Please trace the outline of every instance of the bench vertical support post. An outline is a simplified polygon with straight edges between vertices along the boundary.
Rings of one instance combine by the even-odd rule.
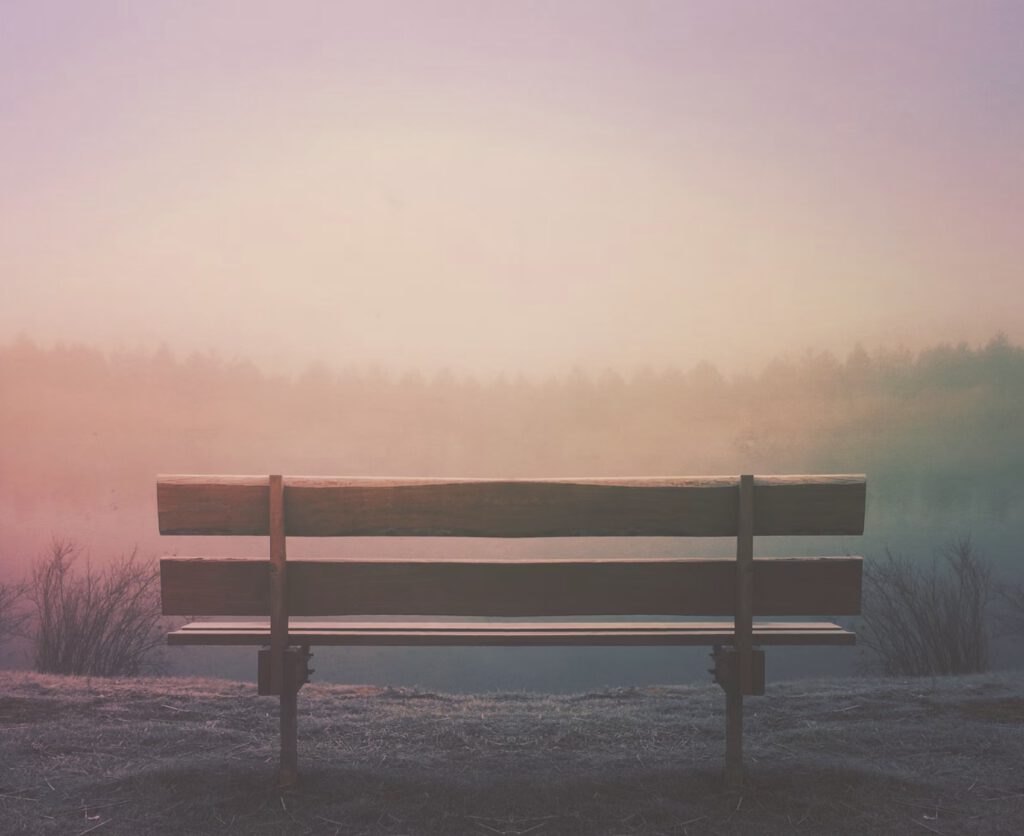
[[[742,694],[752,694],[752,638],[753,594],[753,553],[754,479],[753,475],[740,476],[739,496],[739,526],[737,542],[737,575],[735,629],[735,646],[739,656],[739,681]]]
[[[739,489],[736,582],[736,602],[734,626],[734,645],[736,652],[737,671],[726,689],[726,782],[733,787],[741,787],[743,780],[742,745],[743,713],[743,694],[754,693],[752,672],[753,546],[754,514],[754,476],[741,474]]]
[[[269,479],[269,518],[270,564],[269,570],[271,675],[272,693],[281,694],[284,678],[284,656],[287,643],[288,621],[286,598],[286,561],[285,528],[283,497],[283,478],[279,475],[271,475]]]
[[[270,591],[270,667],[271,693],[280,695],[280,716],[281,754],[279,780],[280,786],[289,786],[297,783],[297,692],[299,687],[287,664],[288,624],[286,572],[286,532],[283,479],[281,475],[270,475],[268,483],[269,487]]]

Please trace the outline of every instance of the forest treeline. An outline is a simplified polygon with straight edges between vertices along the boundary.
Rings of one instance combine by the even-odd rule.
[[[267,374],[249,362],[225,360],[209,354],[176,355],[169,350],[105,352],[83,345],[40,346],[23,337],[0,347],[0,467],[5,474],[0,497],[9,512],[44,501],[58,505],[92,501],[99,492],[116,492],[124,503],[151,487],[156,472],[192,472],[387,475],[542,476],[697,474],[752,472],[868,472],[872,507],[906,518],[965,511],[999,523],[1022,516],[1021,472],[1024,465],[1024,349],[1000,334],[983,346],[940,345],[921,351],[855,349],[843,358],[822,351],[769,360],[756,373],[725,375],[707,361],[688,367],[591,374],[578,370],[541,379],[502,375],[483,379],[449,372],[396,374],[317,363],[295,376]]]

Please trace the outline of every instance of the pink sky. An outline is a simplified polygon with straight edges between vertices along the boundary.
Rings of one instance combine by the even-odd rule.
[[[88,3],[0,2],[0,340],[24,333],[39,339],[212,350],[290,369],[310,362],[540,372],[585,366],[688,365],[704,357],[735,369],[758,364],[769,354],[819,348],[985,340],[999,330],[1024,340],[1024,256],[1024,3],[840,2]]]

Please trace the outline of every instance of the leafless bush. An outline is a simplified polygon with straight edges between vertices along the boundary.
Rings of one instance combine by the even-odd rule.
[[[989,607],[992,596],[991,570],[986,560],[977,552],[969,538],[961,538],[953,542],[928,563],[920,565],[886,550],[884,560],[865,563],[861,641],[874,655],[868,667],[879,668],[886,675],[940,675],[982,672],[987,669],[989,661]]]
[[[101,570],[76,565],[80,556],[73,544],[55,540],[48,554],[33,566],[27,593],[34,610],[34,631],[32,635],[36,671],[51,673],[106,676],[133,675],[154,667],[156,652],[163,642],[157,569],[141,561],[134,551]]]

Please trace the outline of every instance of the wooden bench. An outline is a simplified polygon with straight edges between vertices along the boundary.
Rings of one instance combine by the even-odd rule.
[[[269,536],[269,557],[243,559],[170,557],[161,560],[162,607],[165,615],[263,617],[260,621],[192,621],[167,635],[171,645],[264,645],[258,656],[259,693],[280,696],[281,784],[297,781],[296,694],[308,677],[309,648],[314,645],[713,646],[714,676],[726,693],[726,777],[732,786],[742,782],[742,712],[744,695],[764,693],[764,645],[853,645],[855,634],[830,621],[778,620],[792,617],[854,615],[860,610],[861,557],[753,557],[754,535],[855,535],[863,532],[866,480],[861,475],[817,476],[507,480],[158,476],[158,514],[161,534]],[[492,560],[458,559],[286,559],[286,536],[612,537],[736,537],[736,558],[554,559]],[[388,620],[289,622],[289,617],[390,616]],[[659,621],[606,621],[594,617],[661,616]],[[679,617],[729,617],[724,621],[685,621]],[[466,616],[487,617],[488,621],[452,620]]]

